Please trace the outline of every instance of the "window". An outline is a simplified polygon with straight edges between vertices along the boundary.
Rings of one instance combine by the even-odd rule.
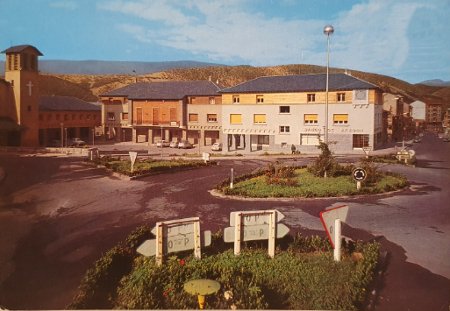
[[[32,108],[29,104],[27,107],[28,112],[31,112]]]
[[[353,148],[358,148],[369,147],[369,135],[367,134],[353,134]]]
[[[91,114],[87,114],[87,120],[90,120],[91,118]]]
[[[39,114],[39,120],[42,121],[44,120],[44,118],[42,114]]]
[[[68,114],[64,114],[64,119],[65,121],[69,120],[69,115]]]
[[[217,122],[217,114],[207,114],[207,122]]]
[[[230,124],[242,124],[242,115],[240,114],[230,114]]]
[[[301,134],[301,145],[319,145],[320,139],[320,135],[318,134]]]
[[[189,114],[189,122],[198,122],[198,114]]]
[[[304,117],[304,123],[307,124],[317,124],[318,122],[318,115],[316,114],[305,114]]]
[[[334,114],[333,117],[333,122],[335,125],[338,124],[348,124],[348,114]]]
[[[170,122],[176,122],[177,120],[177,109],[175,108],[170,108],[169,114]]]
[[[60,115],[58,114],[56,114],[56,120],[60,120]]]
[[[256,95],[256,102],[259,103],[264,103],[264,99],[263,95]]]
[[[52,118],[52,114],[49,113],[47,116],[47,121],[50,121]]]
[[[209,104],[210,104],[214,105],[215,103],[215,97],[209,97]]]
[[[115,113],[113,112],[109,112],[108,111],[107,116],[108,121],[115,121]],[[82,116],[80,114],[80,120]]]
[[[123,112],[122,115],[122,120],[128,120],[128,118],[129,114],[127,112]]]
[[[75,120],[76,118],[76,114],[72,114],[71,116],[72,120]]]
[[[269,145],[269,135],[258,135],[257,138],[257,144],[260,145]]]
[[[233,101],[233,103],[240,103],[240,100],[239,95],[233,95],[232,99]]]
[[[290,133],[290,126],[280,126],[279,131],[281,133]]]
[[[345,102],[345,93],[337,93],[337,101],[340,102]]]
[[[315,94],[307,94],[307,102],[315,102]]]
[[[280,106],[279,109],[279,113],[290,113],[290,106]]]
[[[254,114],[254,115],[253,119],[255,124],[265,124],[266,122],[266,115],[264,114]]]

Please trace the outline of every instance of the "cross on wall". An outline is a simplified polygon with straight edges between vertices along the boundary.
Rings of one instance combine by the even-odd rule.
[[[27,85],[26,83],[26,85],[28,88],[28,93],[30,97],[32,94],[32,87],[34,86],[30,80]]]

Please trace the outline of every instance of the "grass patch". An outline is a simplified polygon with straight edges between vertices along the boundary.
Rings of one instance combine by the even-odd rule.
[[[207,297],[206,305],[207,309],[322,309],[357,310],[362,308],[378,262],[379,244],[375,242],[369,243],[356,242],[349,244],[343,242],[343,254],[342,261],[338,263],[333,260],[333,253],[326,239],[317,236],[307,237],[300,235],[286,239],[280,242],[274,259],[268,258],[267,249],[256,247],[245,248],[239,256],[234,256],[230,243],[225,247],[220,235],[215,233],[212,243],[200,261],[190,255],[169,257],[162,266],[157,266],[153,257],[149,258],[131,254],[131,245],[135,246],[150,231],[141,229],[133,233],[133,244],[129,239],[107,253],[88,271],[79,288],[79,293],[69,307],[73,309],[117,309],[194,309],[198,307],[196,298],[184,292],[183,285],[186,281],[202,278],[217,280],[221,285],[220,291],[215,295]],[[356,251],[359,256],[353,256]]]
[[[104,157],[95,161],[96,164],[102,165],[111,170],[118,173],[129,176],[135,176],[152,173],[182,169],[187,168],[192,168],[206,166],[216,163],[211,161],[207,164],[200,160],[192,160],[176,159],[174,158],[170,160],[154,160],[150,159],[142,160],[137,160],[134,165],[134,170],[135,171],[131,172],[131,162],[128,160],[121,160]]]
[[[290,186],[275,184],[267,184],[265,176],[254,176],[244,180],[235,183],[232,190],[225,182],[219,190],[228,195],[238,195],[248,197],[264,198],[273,197],[328,197],[353,195],[367,193],[380,193],[405,187],[408,184],[407,179],[399,175],[380,173],[376,183],[363,183],[363,187],[358,191],[356,188],[356,184],[352,177],[348,175],[324,178],[315,176],[305,168],[295,170],[294,178],[295,186]]]

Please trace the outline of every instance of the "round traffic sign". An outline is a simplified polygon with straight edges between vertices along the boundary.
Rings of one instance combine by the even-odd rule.
[[[366,179],[367,175],[366,171],[364,169],[360,168],[355,168],[352,173],[353,178],[357,181],[362,181]]]

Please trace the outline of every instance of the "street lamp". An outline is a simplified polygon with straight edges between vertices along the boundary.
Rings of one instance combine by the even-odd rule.
[[[333,26],[329,25],[326,25],[323,30],[324,33],[327,37],[327,54],[326,75],[326,89],[325,110],[325,143],[328,144],[328,98],[329,78],[329,57],[330,39],[330,35],[333,34],[334,30]]]

